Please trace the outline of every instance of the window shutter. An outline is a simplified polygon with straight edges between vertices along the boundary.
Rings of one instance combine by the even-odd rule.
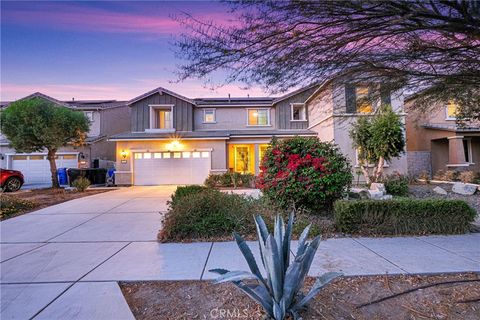
[[[384,85],[382,85],[380,89],[381,99],[381,105],[383,106],[387,105],[391,105],[391,93],[389,89]]]
[[[355,85],[353,84],[346,84],[345,86],[346,106],[346,112],[349,113],[356,113],[356,100]]]

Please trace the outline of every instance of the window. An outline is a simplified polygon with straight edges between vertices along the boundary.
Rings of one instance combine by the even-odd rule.
[[[270,125],[270,118],[269,109],[247,109],[248,111],[248,125],[253,126],[265,126]]]
[[[150,153],[144,153],[143,156],[144,159],[151,159],[152,158],[152,154]]]
[[[85,111],[84,113],[88,120],[91,122],[94,120],[94,115],[93,111]]]
[[[190,158],[191,156],[191,152],[190,152],[186,151],[188,152],[183,152],[182,155],[183,158]]]
[[[203,122],[206,123],[215,123],[216,121],[216,113],[215,109],[204,109],[204,115]]]
[[[157,110],[155,111],[156,117],[155,128],[160,129],[171,129],[172,127],[172,121],[171,117],[172,113],[171,110]]]
[[[200,158],[201,155],[200,152],[193,152],[192,155],[193,158]]]
[[[471,139],[463,139],[463,147],[465,158],[465,162],[468,163],[472,163],[472,152],[471,143]]]
[[[164,152],[163,154],[163,158],[166,159],[171,158],[171,154],[168,152]]]
[[[202,152],[201,154],[202,158],[209,158],[210,154],[209,152]]]
[[[173,158],[177,158],[175,159],[181,158],[181,152],[174,152],[173,154]]]
[[[154,158],[157,159],[161,159],[162,158],[162,154],[160,153],[154,153]]]
[[[456,119],[457,105],[452,101],[451,101],[447,104],[446,111],[446,120],[454,120]]]
[[[375,110],[373,110],[372,100],[371,102],[369,91],[370,91],[368,86],[356,86],[355,88],[356,100],[356,105],[357,113],[371,113]]]
[[[306,119],[306,111],[305,104],[301,103],[302,104],[296,103],[292,104],[291,105],[291,120],[294,121],[305,121]]]
[[[14,157],[13,155],[12,160],[27,160],[27,156],[23,156],[17,155],[15,156]]]
[[[137,159],[142,159],[142,153],[135,153],[134,158]]]
[[[65,160],[75,160],[77,159],[77,155],[64,155],[63,158]]]
[[[31,155],[30,158],[30,160],[44,160],[44,156],[40,155],[41,156],[35,155]]]
[[[150,105],[150,127],[145,131],[174,131],[173,120],[173,105]]]

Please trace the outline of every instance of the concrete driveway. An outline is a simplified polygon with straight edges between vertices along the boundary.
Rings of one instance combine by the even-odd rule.
[[[173,243],[161,244],[156,241],[157,233],[161,226],[162,214],[167,208],[166,202],[174,190],[174,186],[159,187],[138,187],[126,188],[74,200],[4,221],[0,223],[1,238],[0,257],[1,319],[83,319],[87,320],[134,319],[121,293],[117,281],[156,280],[210,279],[214,276],[207,271],[212,268],[225,268],[235,270],[249,270],[234,242]],[[348,275],[480,271],[480,233],[455,236],[404,237],[388,238],[339,238],[322,241],[309,274],[316,276],[328,271],[341,271]],[[259,255],[257,246],[254,242],[249,244],[255,256]]]

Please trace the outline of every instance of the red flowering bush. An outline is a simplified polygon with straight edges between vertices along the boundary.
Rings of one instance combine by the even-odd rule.
[[[348,189],[353,179],[350,163],[334,144],[321,142],[317,137],[297,137],[287,140],[272,140],[272,144],[266,151],[260,167],[261,172],[257,179],[257,188],[261,189],[264,195],[280,207],[287,208],[293,206],[298,207],[302,206],[311,210],[318,210],[330,205],[337,199],[341,198]]]

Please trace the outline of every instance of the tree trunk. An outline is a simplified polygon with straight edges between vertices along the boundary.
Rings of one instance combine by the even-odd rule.
[[[57,173],[57,169],[55,159],[56,154],[56,150],[54,149],[48,149],[48,151],[47,158],[50,164],[51,177],[52,183],[52,188],[59,188],[59,183]]]
[[[365,178],[365,181],[367,185],[370,185],[371,184],[370,173],[366,167],[362,164],[360,164],[360,168]]]
[[[375,171],[375,182],[377,182],[382,175],[383,174],[383,170],[385,161],[383,157],[380,157],[378,162],[377,167]]]

